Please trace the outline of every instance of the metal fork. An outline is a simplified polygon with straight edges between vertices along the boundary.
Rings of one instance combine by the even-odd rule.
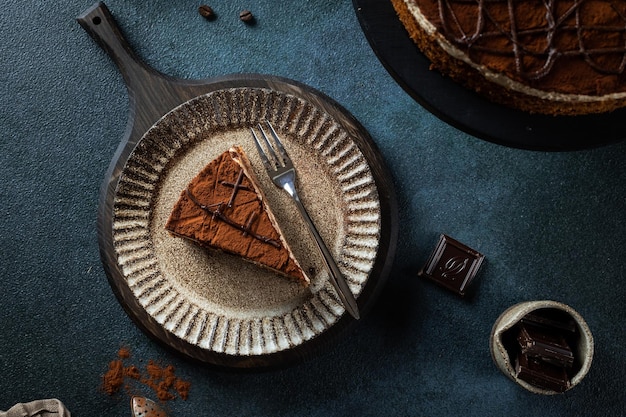
[[[267,126],[272,134],[276,147],[272,145],[262,125],[258,123],[258,129],[260,133],[260,138],[252,127],[251,131],[259,154],[268,174],[276,186],[286,191],[294,201],[316,243],[319,250],[330,273],[330,281],[337,292],[346,310],[356,319],[360,318],[358,307],[355,299],[344,277],[337,266],[329,250],[325,244],[300,199],[296,189],[296,174],[293,164],[272,125],[266,120]],[[261,141],[268,150],[267,154]]]

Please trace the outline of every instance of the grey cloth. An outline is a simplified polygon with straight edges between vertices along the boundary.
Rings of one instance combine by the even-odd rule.
[[[7,411],[6,412],[0,411],[0,417],[71,417],[70,411],[66,409],[62,402],[56,399],[45,399],[41,400],[38,400],[27,403],[20,403],[16,404]]]

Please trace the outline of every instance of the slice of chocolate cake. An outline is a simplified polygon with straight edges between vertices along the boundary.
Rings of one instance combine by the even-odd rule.
[[[181,193],[164,227],[173,235],[191,240],[203,247],[222,251],[239,256],[246,260],[295,280],[307,286],[309,281],[290,249],[268,205],[247,157],[241,147],[233,147],[206,165]]]

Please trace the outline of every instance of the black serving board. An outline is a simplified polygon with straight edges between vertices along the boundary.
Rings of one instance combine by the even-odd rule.
[[[505,107],[491,102],[435,71],[429,70],[429,61],[414,44],[396,14],[390,0],[353,0],[354,8],[364,33],[376,55],[393,78],[422,106],[442,120],[457,128],[478,138],[512,147],[544,151],[568,151],[592,148],[620,141],[626,138],[626,108],[599,115],[573,116],[552,116],[533,114]]]

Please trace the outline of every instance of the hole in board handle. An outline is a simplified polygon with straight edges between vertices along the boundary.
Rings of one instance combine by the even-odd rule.
[[[98,25],[100,24],[102,20],[101,21],[101,17],[97,16],[96,16],[92,18],[92,22],[94,25]]]

